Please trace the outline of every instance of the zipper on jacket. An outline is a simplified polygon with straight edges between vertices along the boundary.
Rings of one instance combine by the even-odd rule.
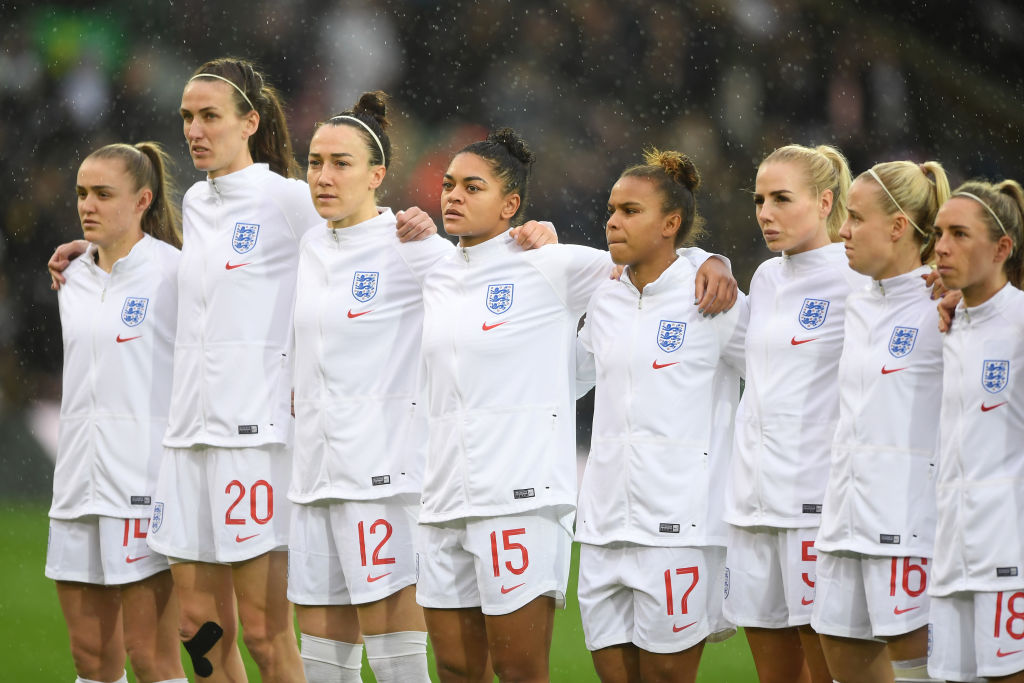
[[[214,192],[215,200],[218,205],[222,203],[222,195],[220,190],[214,178],[208,178],[209,187],[210,186]]]

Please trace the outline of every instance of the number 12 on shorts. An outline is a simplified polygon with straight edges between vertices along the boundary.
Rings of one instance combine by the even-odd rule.
[[[688,609],[687,602],[691,593],[697,585],[699,578],[698,566],[692,566],[690,567],[676,568],[675,570],[669,569],[665,570],[664,575],[666,594],[667,613],[670,617],[674,615],[674,602],[673,577],[690,575],[690,582],[688,587],[682,595],[680,603],[680,614],[688,614]]]
[[[393,532],[393,527],[386,519],[377,519],[369,526],[369,535],[373,536],[379,527],[383,527],[383,537],[375,547],[371,556],[372,565],[382,565],[395,564],[397,560],[393,557],[380,557],[381,551],[390,538]],[[357,526],[359,541],[360,556],[362,566],[367,567],[366,542],[366,535],[363,521],[359,521]]]

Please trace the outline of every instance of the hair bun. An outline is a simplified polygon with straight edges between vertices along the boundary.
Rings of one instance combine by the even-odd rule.
[[[525,141],[516,131],[509,127],[505,127],[489,134],[487,140],[499,144],[505,147],[513,157],[525,164],[530,165],[535,161],[535,157],[534,152],[530,151]]]
[[[364,114],[368,115],[378,122],[382,130],[386,129],[390,123],[387,119],[386,105],[388,97],[385,92],[378,90],[363,93],[352,110],[354,115]]]
[[[689,157],[681,152],[668,150],[662,151],[655,148],[651,148],[644,151],[644,162],[649,165],[661,167],[672,180],[684,186],[693,193],[700,187],[701,177],[696,167]]]

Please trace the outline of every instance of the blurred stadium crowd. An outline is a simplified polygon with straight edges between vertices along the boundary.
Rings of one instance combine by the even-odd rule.
[[[287,101],[296,154],[302,162],[315,122],[350,106],[364,89],[382,89],[391,94],[396,156],[383,201],[396,209],[417,203],[437,217],[438,182],[452,152],[498,124],[519,128],[538,154],[527,217],[554,221],[563,241],[603,245],[604,204],[612,181],[648,144],[689,153],[705,178],[699,208],[709,222],[705,247],[728,254],[744,290],[754,268],[765,256],[749,195],[757,163],[770,149],[788,142],[837,144],[846,153],[856,174],[879,160],[936,158],[945,164],[954,182],[975,176],[1024,178],[1024,11],[1013,0],[895,3],[879,0],[694,0],[690,2],[635,0],[288,0],[179,0],[139,2],[0,3],[4,39],[0,52],[0,171],[6,188],[0,200],[0,438],[14,449],[6,433],[33,400],[59,400],[61,347],[56,301],[43,266],[57,244],[80,234],[73,190],[78,163],[90,150],[113,141],[159,140],[179,159],[176,176],[182,189],[199,179],[187,157],[177,111],[182,86],[196,65],[226,53],[254,59],[271,75]]]

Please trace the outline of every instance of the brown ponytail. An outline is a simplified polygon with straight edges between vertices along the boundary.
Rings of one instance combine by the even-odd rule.
[[[91,153],[87,158],[107,159],[116,158],[124,162],[125,170],[134,182],[134,192],[145,188],[150,189],[153,194],[152,201],[142,217],[142,231],[179,249],[182,244],[181,216],[173,197],[177,192],[168,172],[170,159],[158,142],[140,142],[133,146],[121,143],[107,145]]]
[[[255,162],[268,164],[271,170],[283,176],[295,178],[300,177],[301,170],[294,157],[282,101],[278,91],[267,83],[263,74],[257,70],[251,62],[237,58],[228,57],[212,60],[202,65],[193,73],[193,78],[208,74],[227,79],[239,89],[232,89],[232,96],[236,106],[236,113],[242,116],[255,109],[260,117],[259,126],[248,142],[250,152]]]

